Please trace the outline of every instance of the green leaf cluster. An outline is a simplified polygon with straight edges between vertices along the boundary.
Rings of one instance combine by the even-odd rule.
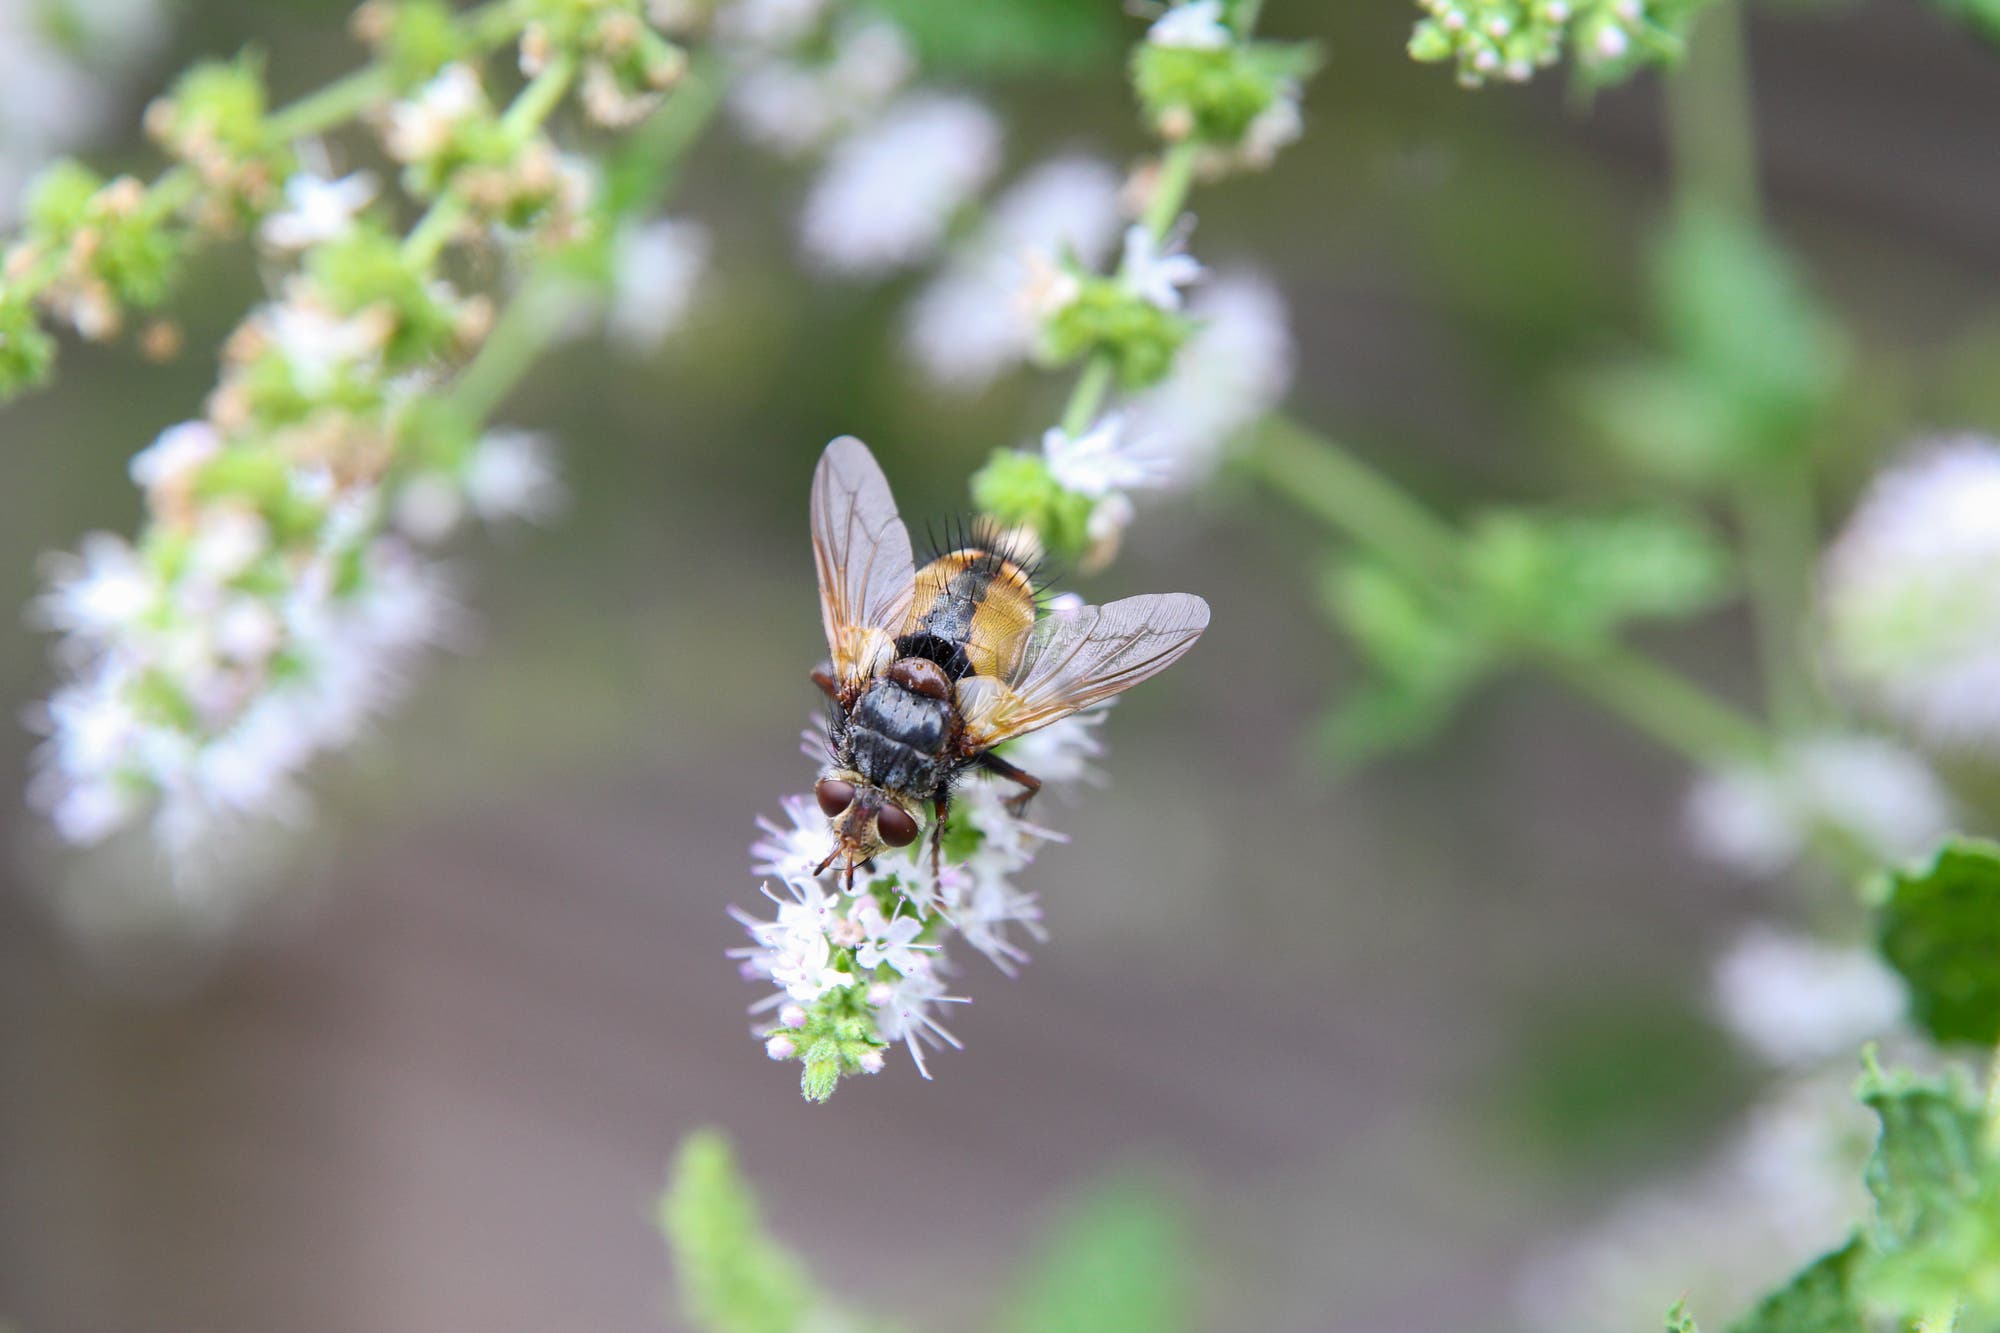
[[[339,314],[350,316],[377,309],[388,311],[394,326],[384,349],[384,361],[393,372],[419,366],[448,350],[456,336],[456,315],[422,266],[411,261],[399,240],[374,221],[361,221],[339,237],[308,252],[305,269],[315,288]]]
[[[1038,358],[1050,368],[1068,365],[1097,354],[1110,358],[1125,389],[1135,391],[1157,384],[1172,369],[1176,355],[1195,329],[1194,321],[1182,313],[1162,308],[1131,291],[1113,277],[1079,274],[1077,296],[1042,322]]]
[[[172,201],[157,187],[149,189],[128,176],[110,182],[76,160],[61,160],[46,168],[32,184],[27,207],[27,242],[38,251],[64,255],[67,271],[85,273],[105,285],[120,307],[152,308],[164,302],[179,274],[186,250],[184,230],[178,225]]]
[[[2000,843],[1961,838],[1944,844],[1929,862],[1889,874],[1881,887],[1880,948],[1908,985],[1913,1017],[1935,1040],[1991,1046],[2000,1042]]]
[[[1077,558],[1088,546],[1087,525],[1095,500],[1064,489],[1038,453],[998,448],[970,480],[971,497],[977,510],[1008,528],[1023,527],[1033,531],[1049,552],[1065,560]]]
[[[1131,71],[1134,88],[1148,123],[1167,140],[1193,139],[1220,146],[1231,146],[1242,140],[1254,122],[1281,100],[1296,96],[1298,86],[1320,63],[1315,47],[1305,43],[1237,42],[1215,49],[1192,49],[1141,42],[1133,53]]]
[[[1717,211],[1691,210],[1664,235],[1654,254],[1654,304],[1663,347],[1659,355],[1609,364],[1575,381],[1573,401],[1586,420],[1611,444],[1656,474],[1694,486],[1751,479],[1810,448],[1835,402],[1848,361],[1848,342],[1833,317],[1821,308],[1782,249],[1757,226]]]
[[[411,90],[428,81],[445,66],[473,53],[473,40],[452,5],[443,0],[400,0],[378,8],[381,25],[373,43],[379,59],[385,64],[397,89]]]
[[[683,1310],[691,1325],[711,1333],[858,1333],[871,1326],[842,1314],[812,1278],[801,1260],[766,1231],[752,1190],[742,1178],[727,1140],[716,1130],[701,1130],[690,1135],[683,1143],[658,1210],[658,1223],[674,1254]]]
[[[2000,1162],[1982,1100],[1962,1077],[1926,1078],[1882,1071],[1871,1061],[1857,1093],[1881,1121],[1879,1140],[1863,1172],[1875,1214],[1845,1246],[1813,1262],[1729,1327],[1729,1333],[1864,1333],[1868,1329],[1955,1328],[1961,1333],[1987,1333],[2000,1325]],[[1668,1317],[1669,1333],[1693,1333],[1694,1324],[1678,1306]]]
[[[55,341],[43,330],[31,304],[0,290],[0,400],[47,382],[52,373],[57,351]]]

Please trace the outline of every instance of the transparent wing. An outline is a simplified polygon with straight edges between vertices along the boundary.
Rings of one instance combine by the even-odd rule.
[[[1165,669],[1192,646],[1209,624],[1208,605],[1198,596],[1177,593],[1145,595],[1048,615],[1023,632],[1005,680],[973,675],[958,683],[958,699],[969,746],[983,749],[1039,728],[1081,709],[1110,698]]]
[[[852,437],[840,437],[828,445],[816,469],[811,492],[811,535],[817,569],[823,621],[836,675],[843,688],[860,683],[877,670],[885,653],[893,652],[893,639],[907,617],[914,593],[914,567],[910,537],[898,514],[887,480],[865,444]]]

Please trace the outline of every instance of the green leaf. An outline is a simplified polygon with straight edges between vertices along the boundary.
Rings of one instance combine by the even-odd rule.
[[[1570,376],[1560,391],[1572,411],[1608,445],[1640,467],[1684,485],[1703,485],[1729,476],[1739,458],[1735,443],[1736,420],[1732,406],[1675,362],[1663,358],[1604,364]]]
[[[969,5],[940,4],[935,0],[868,0],[869,4],[897,24],[914,41],[923,64],[934,71],[997,74],[1045,71],[1081,73],[1105,66],[1114,58],[1126,36],[1116,8],[1093,0],[985,0]]]
[[[1931,6],[1952,21],[1964,26],[1988,43],[2000,45],[2000,0],[1931,0]]]
[[[1840,1249],[1824,1256],[1800,1271],[1788,1284],[1764,1299],[1748,1314],[1728,1326],[1728,1333],[1855,1333],[1866,1325],[1854,1292],[1854,1274],[1866,1250],[1859,1236]],[[1691,1319],[1685,1324],[1690,1333],[1695,1333]]]
[[[1763,231],[1727,214],[1711,210],[1687,212],[1661,240],[1655,256],[1656,295],[1666,338],[1689,374],[1731,412],[1741,467],[1750,471],[1767,458],[1802,449],[1838,387],[1846,362],[1846,344],[1835,323],[1817,305],[1788,257]]]
[[[1376,680],[1352,691],[1320,725],[1320,739],[1337,763],[1351,764],[1427,740],[1452,716],[1463,697],[1498,660],[1486,627],[1475,617],[1452,613],[1428,593],[1392,571],[1364,559],[1334,566],[1321,585],[1323,602],[1373,669]]]
[[[2000,1190],[1985,1139],[1983,1105],[1963,1078],[1928,1080],[1901,1074],[1885,1074],[1871,1067],[1859,1093],[1881,1118],[1882,1134],[1864,1177],[1876,1200],[1876,1222],[1870,1233],[1876,1253],[1858,1277],[1868,1303],[1908,1315],[1921,1315],[1942,1308],[1963,1307],[1966,1317],[1961,1328],[1984,1327],[2000,1308]]]
[[[720,1132],[707,1128],[692,1133],[683,1141],[668,1188],[659,1203],[658,1224],[675,1254],[683,1309],[690,1324],[706,1333],[837,1333],[870,1327],[841,1312],[818,1288],[800,1260],[765,1232],[754,1195],[738,1171],[730,1144]]]
[[[1698,1325],[1692,1316],[1687,1313],[1684,1300],[1676,1303],[1667,1313],[1666,1318],[1665,1333],[1700,1333]]]
[[[1928,863],[1891,874],[1882,910],[1879,935],[1881,950],[1909,986],[1914,1017],[1936,1040],[1990,1046],[2000,1041],[2000,844],[1963,838],[1946,843]]]
[[[1018,1293],[995,1326],[1002,1333],[1173,1333],[1194,1328],[1193,1255],[1174,1207],[1158,1188],[1136,1178],[1103,1183],[1079,1200],[1040,1245],[1038,1260],[1014,1286]]]

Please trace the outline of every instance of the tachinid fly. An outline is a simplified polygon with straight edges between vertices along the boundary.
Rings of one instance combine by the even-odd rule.
[[[1003,551],[974,539],[916,569],[910,539],[879,465],[861,441],[845,436],[830,443],[817,466],[811,494],[811,529],[824,625],[832,657],[813,677],[834,702],[830,762],[814,791],[835,835],[835,847],[815,873],[840,860],[849,874],[887,847],[908,847],[921,833],[923,809],[932,811],[932,869],[937,868],[953,782],[968,768],[979,767],[1020,784],[1011,804],[1018,811],[1040,787],[1039,780],[991,752],[994,747],[1118,694],[1170,665],[1191,647],[1209,623],[1204,600],[1182,593],[1146,595],[1039,615],[1029,573]]]

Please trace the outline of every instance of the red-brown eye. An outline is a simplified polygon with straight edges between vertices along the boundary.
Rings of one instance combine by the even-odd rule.
[[[830,818],[837,816],[846,810],[855,797],[855,788],[852,783],[830,779],[819,782],[815,789],[816,800],[823,812]]]
[[[877,830],[883,842],[890,846],[899,847],[907,846],[917,838],[919,831],[918,822],[908,813],[895,805],[885,805],[877,817]]]

